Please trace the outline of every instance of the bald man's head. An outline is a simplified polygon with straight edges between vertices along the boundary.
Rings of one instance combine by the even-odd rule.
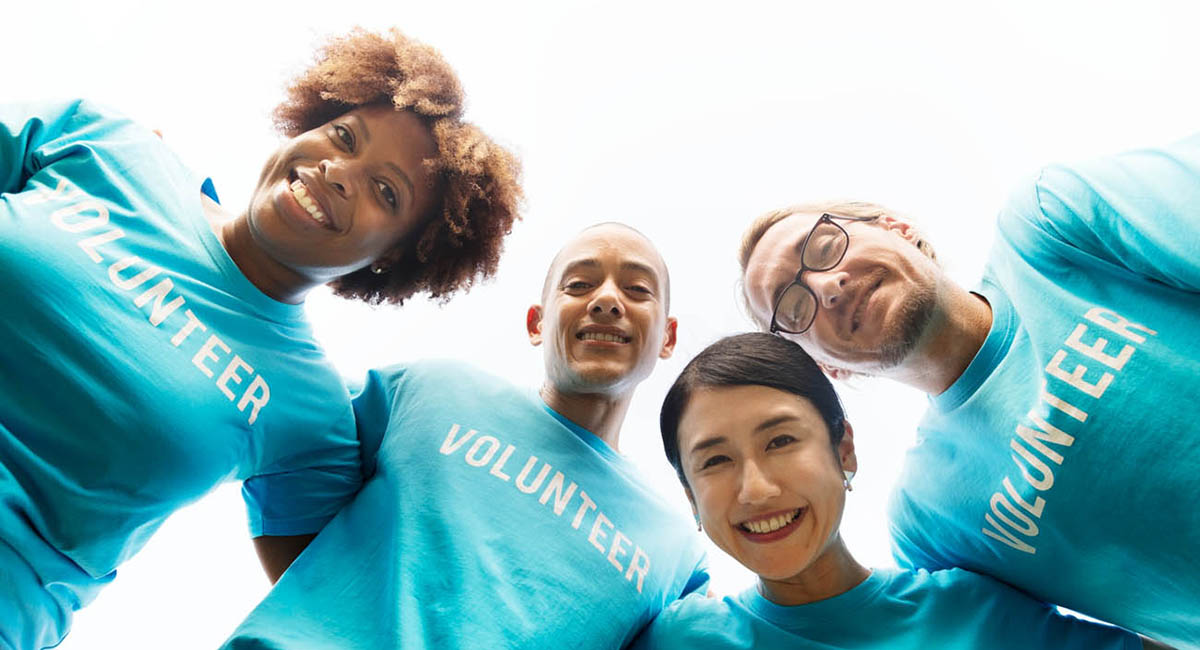
[[[639,239],[652,251],[656,266],[661,276],[661,287],[664,309],[670,314],[670,286],[669,271],[664,260],[653,243],[645,235],[635,228],[626,224],[614,221],[597,223],[583,229],[560,249],[551,262],[547,270],[540,299],[545,303],[549,290],[557,279],[557,274],[561,273],[560,266],[565,254],[569,252],[573,246],[586,238],[592,239],[589,234],[594,235],[606,232],[624,232],[632,235]],[[601,231],[595,234],[591,231]]]
[[[640,232],[622,223],[601,223],[581,231],[558,252],[548,269],[540,305],[533,305],[527,313],[527,327],[531,342],[544,348],[547,381],[559,392],[570,394],[627,394],[651,372],[658,359],[670,358],[676,341],[676,321],[668,316],[669,282],[665,263],[654,245]]]

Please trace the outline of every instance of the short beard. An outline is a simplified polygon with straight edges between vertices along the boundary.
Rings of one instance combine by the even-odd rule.
[[[934,320],[937,309],[938,290],[935,283],[919,286],[899,307],[892,336],[885,337],[885,341],[879,351],[877,371],[885,371],[900,365],[921,342],[924,337],[931,329],[930,325]]]

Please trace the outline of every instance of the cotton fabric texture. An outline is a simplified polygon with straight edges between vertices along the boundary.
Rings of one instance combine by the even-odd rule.
[[[956,569],[936,572],[877,569],[866,580],[849,591],[828,599],[798,606],[778,606],[760,595],[756,586],[722,599],[689,596],[668,608],[633,646],[639,650],[710,649],[914,650],[937,648],[941,650],[1141,650],[1141,640],[1135,635],[1118,628],[1065,615],[987,577]]]
[[[548,408],[537,395],[460,363],[424,362],[372,371],[353,401],[366,456],[376,469],[354,501],[331,521],[236,632],[225,648],[317,649],[434,648],[620,648],[669,603],[708,584],[702,547],[693,525],[643,483],[638,469],[597,437]]]
[[[896,558],[902,566],[936,569],[956,566],[986,573],[1042,599],[1111,622],[1181,648],[1200,648],[1200,431],[1194,411],[1200,395],[1200,292],[1200,135],[1164,148],[1131,152],[1081,165],[1049,167],[1016,194],[998,216],[999,233],[978,292],[992,305],[993,323],[984,345],[960,378],[944,393],[932,399],[889,505]]]
[[[0,107],[0,302],[5,308],[0,323],[0,557],[0,612],[6,612],[0,638],[21,648],[55,645],[67,631],[72,611],[87,604],[172,512],[227,480],[243,479],[252,536],[316,533],[361,484],[360,459],[348,392],[312,337],[301,306],[279,303],[264,295],[241,274],[210,229],[201,204],[201,186],[215,199],[211,183],[193,176],[153,133],[110,111],[83,101]]]

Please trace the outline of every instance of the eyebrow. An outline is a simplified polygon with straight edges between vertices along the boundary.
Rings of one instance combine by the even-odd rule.
[[[390,161],[385,164],[390,168],[398,178],[407,188],[410,204],[415,198],[415,190],[414,185],[408,175],[397,165]],[[363,137],[364,142],[369,142],[371,139],[371,135],[364,119],[360,115],[352,114],[349,119],[354,120]]]
[[[796,416],[789,414],[782,414],[769,418],[763,421],[756,426],[752,434],[757,434],[770,429],[780,424],[798,420]],[[702,440],[693,446],[690,453],[694,454],[722,443],[727,442],[727,438],[723,436],[715,436]]]

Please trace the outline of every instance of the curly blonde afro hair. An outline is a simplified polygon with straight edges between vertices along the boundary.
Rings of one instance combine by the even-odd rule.
[[[437,145],[437,158],[425,161],[440,190],[429,215],[387,256],[397,259],[384,273],[374,274],[367,266],[330,282],[335,294],[376,304],[384,302],[399,304],[420,291],[441,302],[496,272],[504,237],[510,233],[523,197],[518,160],[474,125],[462,120],[463,92],[457,76],[436,49],[409,38],[392,28],[386,35],[356,29],[346,35],[332,38],[318,51],[315,64],[293,80],[287,90],[287,99],[273,111],[276,128],[289,137],[311,130],[356,107],[371,104],[390,104],[397,110],[410,110],[427,124]]]

